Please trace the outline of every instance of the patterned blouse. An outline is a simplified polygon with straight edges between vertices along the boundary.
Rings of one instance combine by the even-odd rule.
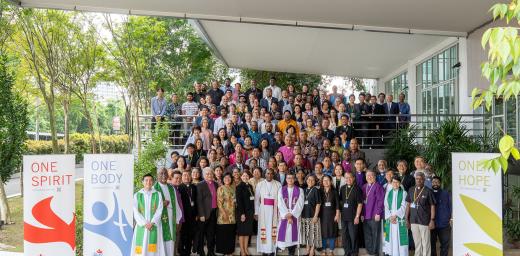
[[[235,215],[236,204],[235,195],[235,187],[233,186],[228,187],[224,186],[220,186],[217,191],[217,199],[218,213],[217,224],[236,224]]]

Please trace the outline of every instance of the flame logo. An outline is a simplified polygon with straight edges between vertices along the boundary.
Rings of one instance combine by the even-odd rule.
[[[32,213],[36,221],[50,228],[40,228],[24,222],[24,240],[33,243],[40,243],[63,242],[67,244],[74,250],[76,246],[75,243],[75,222],[76,218],[75,213],[72,221],[68,224],[59,217],[51,208],[51,203],[53,196],[51,196],[42,200],[33,206]]]

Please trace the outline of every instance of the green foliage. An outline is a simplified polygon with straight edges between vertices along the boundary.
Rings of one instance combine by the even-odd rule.
[[[518,25],[514,25],[503,27],[494,27],[487,30],[483,35],[481,43],[483,48],[488,50],[488,61],[482,64],[482,75],[491,83],[488,88],[483,90],[475,88],[472,93],[473,102],[472,107],[477,108],[484,104],[488,111],[491,107],[494,99],[502,98],[506,101],[512,97],[517,97],[520,93],[520,37],[518,37]],[[515,145],[514,139],[506,134],[500,141],[498,145],[502,156],[482,162],[481,165],[492,168],[496,172],[501,167],[505,173],[508,167],[508,160],[510,155],[516,160],[520,160],[520,154]],[[490,10],[494,19],[505,20],[508,25],[514,20],[517,20],[513,23],[520,21],[520,6],[517,4],[517,0],[513,0],[508,4],[500,3],[493,6]]]
[[[304,84],[308,84],[311,89],[318,86],[322,81],[322,75],[289,73],[264,71],[245,69],[240,70],[240,75],[243,82],[243,87],[248,89],[249,85],[249,81],[255,79],[260,89],[269,85],[269,81],[272,76],[276,76],[276,84],[282,88],[286,88],[288,84],[292,83],[295,87],[298,92]]]
[[[101,135],[101,145],[103,153],[129,153],[129,135]],[[85,134],[75,133],[70,135],[70,152],[76,155],[76,161],[79,162],[83,160],[83,154],[87,153],[91,153],[90,134]],[[52,154],[52,143],[48,141],[25,140],[26,151],[23,154]],[[64,140],[58,140],[59,152],[64,152]]]
[[[394,134],[392,139],[387,146],[385,153],[385,159],[391,167],[396,168],[398,160],[406,160],[410,171],[413,167],[413,161],[416,156],[420,155],[420,146],[415,143],[417,137],[417,133],[416,126],[410,126],[404,129],[400,129]]]
[[[134,165],[134,187],[136,191],[142,188],[142,184],[141,179],[143,175],[150,173],[153,175],[155,175],[157,169],[157,165],[158,161],[163,160],[167,152],[168,137],[169,133],[168,129],[168,125],[163,123],[159,123],[156,128],[155,132],[152,133],[152,139],[146,144],[144,148],[139,155],[137,160]]]
[[[440,124],[440,127],[436,130],[432,131],[427,137],[425,143],[424,156],[433,168],[434,173],[442,178],[444,187],[448,187],[451,183],[451,152],[482,152],[483,147],[473,138],[469,135],[469,131],[466,126],[460,123],[460,118],[449,118]]]
[[[520,241],[520,220],[512,220],[505,224],[505,226],[507,235],[512,241]]]
[[[27,103],[20,97],[13,92],[14,77],[6,57],[0,54],[0,95],[2,95],[0,102],[0,164],[0,182],[6,182],[21,164],[22,156],[25,148],[24,143],[26,136],[26,128],[28,124],[27,111]]]

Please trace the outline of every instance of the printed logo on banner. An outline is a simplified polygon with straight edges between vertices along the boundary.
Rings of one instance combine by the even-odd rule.
[[[119,255],[126,256],[131,254],[131,249],[133,230],[132,224],[133,220],[132,212],[133,194],[133,155],[109,154],[99,154],[95,155],[87,154],[84,158],[84,172],[85,178],[84,182],[85,186],[84,193],[84,241],[83,248],[85,256],[100,256],[104,255],[117,256]]]
[[[479,160],[492,158],[494,154],[472,153],[453,153],[452,160],[453,190],[453,206],[454,232],[454,255],[459,255],[472,256],[471,251],[481,255],[502,255],[503,246],[502,229],[502,199],[501,194],[502,188],[501,171],[496,173],[489,169],[485,169],[479,164]]]
[[[52,196],[38,202],[32,209],[32,213],[35,219],[40,223],[48,227],[49,228],[40,228],[24,222],[24,234],[25,240],[34,243],[40,243],[63,242],[68,244],[73,251],[75,248],[75,238],[68,234],[75,232],[75,214],[72,221],[68,224],[57,215],[51,208],[50,204],[53,198]]]
[[[123,255],[130,255],[131,246],[133,230],[127,219],[126,215],[120,207],[115,194],[113,192],[114,206],[114,210],[111,217],[107,219],[108,215],[108,208],[106,204],[99,201],[94,203],[92,207],[92,211],[94,218],[98,221],[107,220],[104,222],[96,225],[85,222],[84,224],[84,228],[92,232],[105,237],[113,242],[119,248]],[[94,256],[102,256],[102,250],[98,249],[94,254]]]

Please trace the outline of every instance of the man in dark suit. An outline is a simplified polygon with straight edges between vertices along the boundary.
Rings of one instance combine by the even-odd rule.
[[[368,136],[368,131],[369,127],[368,120],[369,107],[365,102],[365,95],[364,93],[360,93],[358,97],[359,97],[359,99],[360,103],[355,105],[355,113],[356,119],[361,123],[358,125],[356,125],[356,137],[361,137],[362,141],[358,141],[360,142],[364,145],[368,142],[366,138],[363,138]]]
[[[196,232],[196,228],[197,208],[195,203],[196,201],[196,187],[191,182],[191,170],[185,170],[182,174],[182,184],[178,185],[178,189],[181,195],[184,221],[182,228],[180,232],[180,243],[179,252],[181,256],[185,256],[190,255],[192,250],[192,246],[197,246]]]
[[[197,195],[196,201],[197,209],[197,213],[199,220],[199,228],[200,234],[197,249],[199,255],[205,256],[204,247],[205,240],[207,245],[208,256],[214,256],[215,242],[215,231],[217,219],[217,193],[218,185],[214,180],[214,175],[211,168],[208,167],[203,170],[204,181],[198,183],[196,191]]]
[[[269,88],[267,88],[266,91],[266,96],[260,100],[260,106],[266,108],[268,112],[271,112],[271,105],[274,101],[274,103],[278,103],[278,99],[272,96],[272,90]]]
[[[384,104],[384,108],[386,116],[386,133],[387,135],[392,132],[396,129],[396,124],[397,116],[399,113],[399,107],[398,103],[394,102],[393,101],[393,96],[391,95],[387,95],[386,98],[386,103]]]
[[[241,173],[245,170],[249,170],[249,168],[248,166],[244,164],[243,155],[241,154],[236,154],[235,157],[236,155],[235,163],[225,168],[226,173],[228,172],[232,173],[235,168],[239,169]]]
[[[372,137],[370,144],[374,146],[372,147],[382,146],[382,129],[386,128],[383,121],[385,112],[384,106],[380,104],[377,104],[377,100],[376,96],[371,96],[369,110],[370,131],[369,136]]]

